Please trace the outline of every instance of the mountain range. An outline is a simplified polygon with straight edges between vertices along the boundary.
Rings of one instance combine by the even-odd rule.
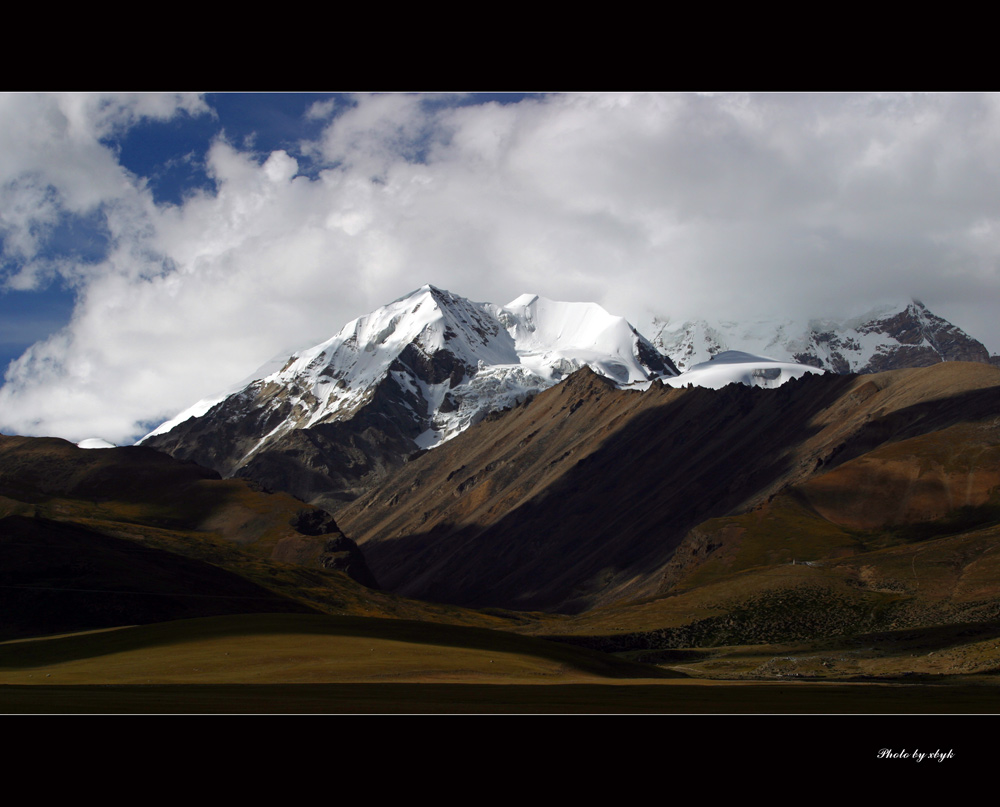
[[[527,294],[504,306],[479,303],[428,285],[348,325],[330,340],[258,372],[237,389],[198,403],[133,447],[88,451],[51,438],[0,438],[0,548],[5,554],[7,611],[23,623],[10,636],[175,618],[256,611],[411,618],[547,636],[712,677],[831,676],[916,669],[906,648],[934,646],[952,673],[1000,669],[992,643],[1000,634],[1000,570],[995,549],[1000,527],[1000,372],[982,346],[917,303],[812,334],[741,342],[703,324],[684,326],[686,345],[712,347],[707,359],[693,348],[665,355],[666,328],[648,340],[627,322],[590,303],[560,303]],[[43,592],[58,589],[155,593],[157,604],[108,609],[99,596],[54,600]],[[794,665],[723,649],[798,642]],[[166,592],[168,579],[189,579],[195,600]],[[51,581],[29,595],[17,590],[24,579]],[[868,657],[844,649],[864,641]],[[888,362],[896,368],[859,373]]]
[[[674,327],[654,319],[654,339],[648,340],[629,323],[594,304],[557,302],[526,293],[504,306],[475,302],[427,284],[416,291],[351,322],[331,339],[263,368],[226,393],[202,400],[147,435],[140,443],[214,469],[223,476],[249,478],[273,490],[283,490],[333,511],[379,485],[388,474],[422,451],[440,446],[491,414],[519,405],[585,367],[622,389],[648,389],[651,385],[721,387],[734,382],[771,388],[813,372],[871,372],[959,360],[989,362],[989,354],[981,344],[914,301],[839,323],[814,321],[800,328],[790,321],[751,324],[690,322]]]
[[[628,598],[661,596],[706,558],[697,547],[706,522],[766,506],[774,497],[884,444],[954,424],[926,402],[942,397],[940,383],[956,396],[996,384],[986,348],[915,301],[842,322],[812,323],[802,332],[786,321],[773,330],[692,323],[645,340],[632,325],[593,304],[555,302],[527,294],[504,306],[475,303],[430,285],[350,323],[331,340],[299,353],[221,400],[202,402],[145,438],[142,443],[330,509],[362,550],[381,584],[408,596],[465,605],[580,612]],[[995,403],[991,391],[952,419],[979,418]],[[953,507],[980,507],[980,500],[947,493]],[[900,409],[921,412],[916,432]],[[935,519],[951,512],[936,505]],[[924,366],[928,372],[900,376]]]
[[[954,325],[934,314],[921,301],[881,305],[857,316],[839,319],[773,319],[753,321],[709,320],[672,321],[668,318],[652,317],[647,330],[658,350],[671,357],[679,369],[685,370],[722,352],[734,349],[804,364],[836,373],[872,373],[886,370],[926,366],[942,361],[1000,362],[1000,357],[990,355],[985,346]]]

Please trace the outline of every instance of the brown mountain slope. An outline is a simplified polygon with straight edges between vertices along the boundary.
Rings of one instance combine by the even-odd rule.
[[[897,678],[901,676],[994,673],[1000,670],[1000,513],[995,505],[959,507],[942,518],[901,523],[899,508],[886,507],[883,525],[860,531],[832,523],[811,507],[803,492],[811,482],[785,491],[750,513],[708,520],[690,532],[666,570],[671,581],[667,594],[631,603],[616,603],[569,619],[536,626],[533,631],[604,651],[626,652],[638,659],[678,664],[675,668],[697,676],[720,677]]]
[[[0,437],[0,515],[13,513],[57,520],[91,519],[140,524],[163,529],[207,532],[241,546],[256,556],[292,563],[343,569],[363,583],[374,586],[374,581],[355,545],[343,535],[330,515],[287,494],[264,494],[257,485],[239,480],[222,480],[217,473],[190,462],[178,461],[157,451],[140,446],[86,451],[58,438]]]
[[[374,583],[357,547],[339,532],[331,515],[285,494],[267,494],[245,480],[221,480],[214,472],[146,448],[83,450],[56,438],[0,437],[0,639],[222,614],[315,612],[506,628],[524,621],[519,615],[485,615],[452,606],[429,605],[363,586],[355,578]]]
[[[714,586],[747,593],[756,585],[766,588],[766,578],[788,585],[834,587],[858,603],[863,624],[843,625],[842,629],[888,629],[998,618],[1000,610],[1000,420],[989,418],[894,442],[789,488],[751,512],[706,520],[688,534],[665,570],[663,588],[677,600],[698,591],[692,602]]]
[[[476,605],[548,609],[575,612],[620,599],[661,595],[703,561],[684,539],[702,522],[759,508],[783,489],[860,457],[878,447],[964,423],[986,421],[1000,415],[1000,371],[984,364],[951,363],[868,376],[809,376],[772,391],[733,385],[721,390],[654,388],[644,393],[615,390],[589,372],[581,372],[520,408],[484,423],[405,466],[382,487],[338,512],[338,522],[359,542],[381,583],[409,596]],[[675,569],[667,566],[683,543],[689,557]],[[971,435],[972,445],[988,436]]]

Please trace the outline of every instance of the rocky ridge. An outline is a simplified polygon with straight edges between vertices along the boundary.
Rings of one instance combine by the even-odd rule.
[[[674,323],[668,319],[654,318],[648,330],[657,349],[671,357],[682,371],[723,351],[735,349],[786,361],[793,361],[837,373],[871,373],[903,368],[928,366],[943,361],[1000,362],[1000,357],[991,357],[985,346],[959,328],[933,313],[920,301],[914,300],[904,304],[877,308],[861,316],[839,320],[810,320],[803,322],[793,320],[744,322],[699,320]]]

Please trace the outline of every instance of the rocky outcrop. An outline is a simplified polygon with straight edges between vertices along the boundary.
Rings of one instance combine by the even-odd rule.
[[[862,334],[873,333],[887,337],[898,344],[897,348],[875,354],[861,372],[876,372],[907,367],[924,367],[943,361],[964,361],[982,363],[989,363],[990,359],[987,349],[979,342],[957,327],[932,313],[920,301],[913,301],[906,309],[892,316],[877,319],[859,326],[857,331]]]

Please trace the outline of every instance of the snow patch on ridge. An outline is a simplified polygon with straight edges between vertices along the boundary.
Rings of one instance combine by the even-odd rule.
[[[102,438],[96,437],[94,438],[87,438],[77,443],[77,447],[84,449],[95,449],[114,448],[118,446]]]
[[[732,383],[768,388],[775,388],[790,380],[799,378],[808,373],[824,374],[824,370],[798,363],[781,361],[740,351],[724,351],[714,356],[711,360],[697,364],[678,376],[663,380],[663,383],[673,387],[684,387],[690,384],[700,387],[719,389]]]

